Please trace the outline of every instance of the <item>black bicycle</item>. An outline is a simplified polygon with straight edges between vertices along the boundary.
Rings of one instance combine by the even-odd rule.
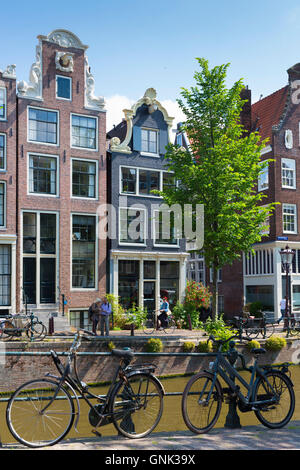
[[[47,329],[45,325],[32,313],[26,313],[28,314],[9,315],[4,319],[0,319],[0,339],[6,340],[23,337],[22,336],[24,332],[31,341],[43,340],[47,333]]]
[[[234,336],[225,340],[217,340],[211,335],[210,340],[218,346],[218,350],[215,361],[210,364],[210,370],[198,373],[190,379],[185,388],[182,399],[182,414],[187,427],[193,432],[199,434],[207,432],[215,425],[219,417],[224,396],[236,397],[240,412],[254,412],[261,423],[269,428],[276,429],[285,426],[292,418],[295,407],[295,396],[292,382],[288,374],[289,363],[278,366],[269,366],[259,367],[257,363],[257,356],[266,352],[262,347],[251,350],[255,357],[254,367],[246,367],[244,356],[236,351],[233,339],[240,337]],[[243,368],[251,373],[250,382],[246,381],[239,373],[234,365],[239,356],[241,360]],[[229,341],[230,346],[229,353],[223,353],[222,348]],[[246,391],[245,395],[240,391],[240,386],[235,383],[236,378]],[[228,387],[223,387],[217,376],[222,378]]]
[[[241,316],[235,318],[231,321],[231,325],[233,329],[237,329],[240,337],[244,334],[250,339],[256,339],[260,334],[264,339],[271,337],[275,331],[275,327],[274,323],[268,323],[264,315],[260,318],[245,318]]]
[[[154,311],[148,314],[143,323],[142,327],[145,334],[150,335],[154,333],[156,331],[162,331],[167,334],[172,333],[176,330],[177,326],[175,319],[172,314],[169,314],[168,317],[164,323],[162,324],[158,318],[159,313],[160,315],[160,310],[156,311]]]
[[[56,352],[51,350],[51,356],[58,371],[59,377],[48,373],[45,378],[32,380],[21,385],[12,395],[7,405],[6,414],[7,425],[13,437],[26,446],[35,448],[54,445],[66,436],[74,424],[76,431],[80,413],[79,397],[83,398],[90,408],[88,418],[95,434],[100,435],[96,428],[112,423],[121,435],[131,438],[141,438],[152,432],[159,422],[163,411],[164,388],[158,379],[153,374],[156,366],[149,364],[139,365],[131,364],[135,354],[130,350],[112,350],[112,355],[120,360],[113,380],[106,396],[96,395],[90,392],[89,387],[79,379],[76,363],[76,352],[80,345],[82,335],[78,332],[68,353],[68,357],[65,365],[63,365]],[[99,404],[92,404],[91,399],[96,399]],[[73,370],[71,375],[71,365]]]

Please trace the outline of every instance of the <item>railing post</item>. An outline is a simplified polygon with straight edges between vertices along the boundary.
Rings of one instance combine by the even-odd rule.
[[[229,394],[228,402],[229,404],[228,414],[227,414],[225,423],[224,427],[227,428],[234,429],[241,428],[240,420],[239,416],[237,412],[237,398],[236,394]],[[238,357],[238,351],[234,347],[235,343],[232,341],[230,341],[229,346],[228,360],[233,367]],[[235,383],[235,375],[230,376],[231,380]]]

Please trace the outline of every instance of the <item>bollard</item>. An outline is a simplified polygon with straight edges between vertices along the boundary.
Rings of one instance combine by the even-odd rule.
[[[130,327],[131,329],[131,336],[134,336],[134,323],[131,323]]]
[[[229,395],[229,408],[224,427],[227,428],[234,429],[241,428],[240,420],[239,416],[237,412],[237,399],[236,395]],[[235,343],[232,341],[230,341],[229,346],[230,347],[228,355],[228,359],[231,365],[234,366],[238,356],[238,352],[237,351],[234,347]],[[231,376],[231,380],[235,383],[235,376]]]
[[[50,314],[49,323],[48,334],[51,335],[54,333],[54,316],[53,318],[52,314]]]

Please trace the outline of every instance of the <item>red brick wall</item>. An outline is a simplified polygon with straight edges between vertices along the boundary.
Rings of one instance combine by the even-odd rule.
[[[0,72],[0,86],[6,88],[7,104],[7,121],[0,121],[0,133],[6,134],[6,171],[0,171],[0,181],[6,182],[6,229],[0,229],[0,234],[16,234],[16,139],[17,135],[16,130],[16,80],[14,79],[3,78]]]
[[[106,291],[106,247],[103,241],[98,241],[98,282],[97,291],[89,291],[71,292],[70,288],[71,280],[71,242],[70,238],[71,230],[71,213],[76,212],[90,214],[96,214],[98,205],[106,201],[106,114],[84,108],[84,50],[72,48],[67,49],[43,40],[42,62],[43,66],[43,102],[19,98],[19,146],[18,150],[19,172],[19,210],[51,210],[59,212],[60,225],[59,234],[59,274],[61,291],[70,301],[68,307],[87,307],[97,297]],[[28,152],[32,152],[59,156],[59,198],[31,195],[27,194],[28,181],[27,176]],[[47,108],[59,111],[59,147],[27,142],[27,108],[30,105],[37,107]],[[98,160],[98,201],[71,199],[71,157],[76,157]],[[98,151],[94,151],[74,149],[70,147],[70,112],[98,117]],[[56,74],[72,77],[72,101],[56,100]],[[56,70],[55,61],[55,51],[73,52],[74,70],[71,74]],[[21,273],[20,255],[18,258],[18,264],[17,273]],[[19,241],[19,254],[20,252],[20,239]]]

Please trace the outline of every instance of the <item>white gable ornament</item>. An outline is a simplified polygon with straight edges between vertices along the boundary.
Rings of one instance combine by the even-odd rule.
[[[60,51],[56,51],[55,59],[56,69],[57,69],[64,72],[73,72],[74,68],[73,54]]]
[[[290,129],[286,129],[288,130],[285,130],[285,145],[287,149],[292,149],[293,147],[293,134],[291,130]]]
[[[19,95],[22,97],[31,99],[42,100],[42,47],[40,43],[36,48],[36,61],[32,65],[30,71],[29,78],[29,82],[23,81],[18,82],[17,87]]]
[[[145,92],[143,97],[134,104],[130,110],[124,109],[125,118],[127,125],[127,132],[124,140],[120,142],[119,138],[112,138],[110,142],[110,148],[112,151],[116,151],[128,154],[132,152],[129,146],[130,141],[132,136],[133,128],[133,119],[136,114],[138,108],[139,108],[144,104],[148,105],[148,110],[150,114],[157,110],[161,111],[163,115],[164,119],[168,126],[169,141],[172,140],[170,135],[171,131],[172,125],[174,118],[169,116],[166,110],[156,98],[157,94],[155,88],[148,88]]]

